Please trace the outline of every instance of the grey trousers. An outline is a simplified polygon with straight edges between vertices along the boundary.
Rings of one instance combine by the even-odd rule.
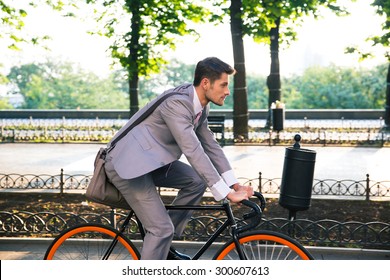
[[[198,204],[204,194],[206,187],[205,183],[194,170],[191,166],[179,161],[174,162],[145,175],[131,179],[122,179],[115,171],[109,157],[107,157],[105,167],[107,176],[123,195],[142,223],[146,233],[141,253],[141,259],[148,260],[166,259],[174,235],[180,236],[192,214],[192,211],[174,210],[167,212],[158,192],[156,186],[165,187],[170,187],[179,189],[177,197],[174,199],[173,204],[179,205]]]

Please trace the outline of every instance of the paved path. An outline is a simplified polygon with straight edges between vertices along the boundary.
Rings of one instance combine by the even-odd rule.
[[[94,156],[101,145],[97,144],[0,144],[0,173],[5,174],[15,173],[20,174],[48,174],[53,175],[59,174],[62,167],[67,174],[92,174]],[[339,179],[364,180],[366,173],[370,174],[370,179],[378,181],[389,181],[388,164],[390,157],[390,148],[337,147],[310,147],[306,146],[302,148],[315,150],[317,154],[314,178],[319,179]],[[264,178],[281,178],[286,147],[252,146],[225,146],[224,150],[230,160],[237,176],[251,179],[257,177],[261,171]],[[48,244],[48,239],[14,239],[0,238],[0,259],[22,260],[27,259],[42,259]],[[385,260],[390,260],[390,251],[353,249],[329,248],[314,247],[309,249],[316,259],[335,260],[343,259],[357,260],[361,259],[366,260],[374,259]],[[194,243],[177,243],[176,247],[182,251],[191,254],[198,245]]]
[[[52,240],[48,238],[0,238],[0,260],[42,260],[47,248]],[[307,247],[307,248],[316,260],[390,260],[390,250],[374,250],[354,249],[336,248],[314,247]],[[201,245],[201,243],[195,242],[184,242],[178,241],[174,243],[174,247],[178,250],[189,255],[194,255]],[[217,246],[210,249],[201,259],[205,260],[212,259],[217,250]]]
[[[66,174],[91,174],[93,169],[93,160],[101,144],[16,144],[0,144],[0,173],[5,174],[15,173],[20,174],[48,174],[52,175],[59,174],[62,167]],[[345,179],[358,180],[365,180],[366,174],[370,174],[370,178],[375,181],[386,181],[390,180],[389,168],[390,156],[390,148],[339,147],[317,147],[301,146],[304,148],[316,151],[316,158],[314,179],[332,179],[341,180]],[[283,166],[286,147],[274,146],[225,146],[223,149],[230,160],[237,176],[251,179],[257,178],[260,171],[264,178],[282,178]]]

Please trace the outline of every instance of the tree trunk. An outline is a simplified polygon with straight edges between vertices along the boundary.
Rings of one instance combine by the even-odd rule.
[[[267,78],[267,86],[269,91],[269,95],[268,108],[270,108],[271,104],[277,100],[281,101],[281,84],[280,75],[279,52],[279,34],[280,18],[278,18],[275,23],[277,25],[271,29],[269,34],[270,36],[270,51],[271,61],[270,70],[270,74]],[[267,121],[267,127],[271,126],[271,110],[269,110],[269,115]]]
[[[240,138],[248,139],[248,122],[249,116],[248,112],[247,95],[246,79],[245,64],[244,47],[243,43],[242,18],[241,12],[242,8],[242,4],[241,0],[231,0],[230,12],[231,22],[231,31],[234,61],[234,67],[237,72],[234,76],[233,108],[233,131],[235,139]]]
[[[139,80],[138,75],[129,75],[129,83],[130,109],[130,117],[134,115],[139,109],[138,90],[138,82]]]
[[[134,115],[139,109],[138,90],[139,75],[138,66],[139,44],[140,32],[140,28],[141,17],[139,11],[141,4],[139,0],[133,0],[129,1],[126,1],[126,5],[128,5],[131,15],[131,31],[130,35],[131,37],[128,43],[129,52],[128,61],[128,77],[129,85],[130,117]]]
[[[386,96],[385,113],[385,120],[384,118],[385,123],[385,127],[388,129],[390,129],[390,63],[388,67],[387,78]]]

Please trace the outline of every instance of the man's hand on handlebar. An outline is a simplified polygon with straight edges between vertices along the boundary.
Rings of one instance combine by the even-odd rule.
[[[250,186],[240,185],[239,183],[235,183],[237,184],[233,185],[233,189],[238,192],[239,191],[243,191],[247,192],[248,198],[254,195],[254,191],[252,186]]]
[[[238,203],[242,201],[243,200],[247,199],[253,195],[254,194],[253,187],[251,186],[245,186],[239,184],[239,183],[235,183],[237,184],[233,185],[233,190],[227,195],[227,199],[232,202],[234,203]]]

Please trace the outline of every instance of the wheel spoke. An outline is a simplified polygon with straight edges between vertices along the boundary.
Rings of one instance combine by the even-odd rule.
[[[139,253],[135,246],[122,234],[115,229],[102,225],[79,225],[62,233],[62,234],[55,239],[46,252],[45,259],[49,259],[84,260],[101,260],[106,254],[114,240],[115,237],[118,237],[115,245],[113,249],[109,254],[108,259],[112,260],[117,259],[123,260],[130,259],[139,259]]]
[[[312,259],[310,253],[300,244],[286,235],[265,231],[255,231],[243,235],[239,238],[239,242],[241,245],[241,249],[247,258],[253,260],[289,260]],[[216,254],[215,259],[239,259],[239,256],[235,247],[235,245],[232,240],[231,242],[229,242]]]

